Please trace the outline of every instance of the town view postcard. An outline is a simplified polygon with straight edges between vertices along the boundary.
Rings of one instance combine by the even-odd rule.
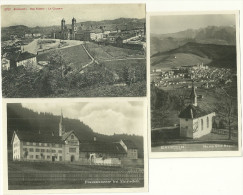
[[[55,104],[50,100],[43,102],[35,101],[30,103],[28,100],[17,103],[6,103],[4,107],[4,112],[6,116],[4,120],[4,146],[5,150],[4,171],[6,176],[4,182],[4,187],[7,193],[49,192],[76,193],[83,191],[99,192],[104,191],[108,192],[137,191],[146,191],[147,187],[147,162],[148,158],[147,147],[147,123],[146,101],[104,101],[71,101],[55,100]],[[60,189],[63,191],[54,191]]]
[[[240,70],[237,51],[238,46],[238,12],[205,13],[189,13],[165,15],[161,14],[150,14],[150,69],[151,125],[150,123],[151,131],[151,157],[181,156],[194,155],[196,151],[198,156],[205,156],[214,155],[219,156],[236,155],[240,155],[241,138],[240,111],[239,74]]]
[[[2,73],[2,96],[6,98],[23,98],[54,97],[131,97],[146,96],[146,35],[145,4],[118,4],[70,5],[5,5],[1,7],[1,51]]]

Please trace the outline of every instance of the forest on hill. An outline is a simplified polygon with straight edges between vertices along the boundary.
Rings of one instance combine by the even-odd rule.
[[[39,133],[47,134],[51,135],[53,131],[55,135],[58,135],[60,116],[57,116],[50,113],[45,113],[41,112],[39,113],[23,107],[20,103],[7,103],[7,135],[8,147],[11,147],[11,142],[12,136],[14,131],[19,130],[17,131],[33,132],[37,134]],[[92,141],[95,136],[97,141],[110,142],[116,142],[122,139],[128,139],[132,141],[138,148],[139,157],[143,157],[143,138],[142,136],[123,134],[115,134],[111,136],[97,133],[92,130],[89,126],[85,124],[81,121],[77,119],[64,118],[63,123],[67,131],[73,130],[78,137],[80,141]]]
[[[209,59],[212,61],[207,65],[209,65],[220,68],[229,68],[233,70],[236,70],[236,46],[230,45],[224,45],[206,44],[202,44],[193,42],[189,42],[184,45],[172,50],[164,52],[159,52],[151,56],[152,65],[160,64],[161,66],[165,65],[165,66],[169,63],[163,59],[168,59],[168,56],[175,56],[178,54],[190,54],[193,56],[197,56],[201,58]],[[188,62],[184,62],[185,64],[180,63],[180,66],[186,65],[190,64],[189,60]],[[175,57],[173,60],[176,61]],[[158,59],[161,57],[161,60]],[[174,64],[177,62],[173,62]]]

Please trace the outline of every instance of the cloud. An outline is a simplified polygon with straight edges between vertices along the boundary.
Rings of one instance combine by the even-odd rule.
[[[143,135],[144,131],[146,131],[146,125],[144,125],[145,119],[146,110],[144,108],[144,101],[121,101],[111,102],[105,101],[103,102],[82,102],[60,103],[23,103],[22,106],[28,108],[37,112],[47,112],[52,113],[55,115],[60,115],[62,108],[63,116],[69,118],[78,119],[83,122],[89,126],[96,132],[104,134],[111,135],[115,133],[118,134],[124,133],[128,134]]]

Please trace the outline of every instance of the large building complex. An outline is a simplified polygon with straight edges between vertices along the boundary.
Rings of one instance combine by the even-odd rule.
[[[14,131],[12,139],[13,155],[13,160],[20,160],[43,161],[61,161],[72,162],[76,161],[82,163],[82,162],[91,163],[104,163],[104,160],[109,161],[110,164],[120,162],[120,160],[124,158],[131,159],[138,159],[138,148],[131,141],[127,140],[123,140],[113,143],[96,141],[96,136],[93,141],[84,141],[80,142],[78,137],[75,133],[75,131],[66,131],[63,122],[63,115],[61,114],[59,125],[59,135],[49,134],[44,134],[40,132],[38,134],[34,133],[19,131]]]

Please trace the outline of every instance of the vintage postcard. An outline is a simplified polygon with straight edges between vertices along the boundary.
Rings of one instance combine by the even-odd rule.
[[[147,130],[147,104],[145,100],[134,101],[134,100],[80,100],[65,100],[59,99],[54,102],[50,99],[41,101],[31,100],[24,100],[4,100],[3,108],[4,138],[3,136],[4,160],[4,167],[5,174],[4,187],[6,193],[42,193],[40,192],[57,193],[100,192],[147,191],[148,176]]]
[[[146,15],[145,4],[83,4],[67,5],[3,5],[1,8],[1,42],[2,96],[5,98],[21,98],[74,97],[145,97],[147,93],[146,86],[146,22],[145,17]]]
[[[237,10],[228,12],[176,13],[155,13],[149,15],[150,26],[149,30],[150,40],[150,50],[149,54],[150,58],[150,120],[150,157],[184,157],[191,156],[195,157],[212,156],[234,156],[241,155],[241,118],[240,85],[239,19]]]

